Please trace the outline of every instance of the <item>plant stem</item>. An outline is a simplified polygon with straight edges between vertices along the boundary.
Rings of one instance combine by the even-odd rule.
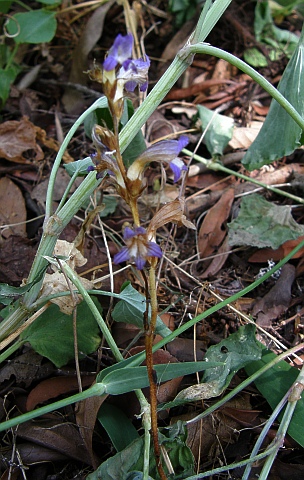
[[[279,189],[263,183],[257,180],[230,169],[226,167],[219,162],[201,157],[200,155],[195,154],[187,149],[183,149],[182,152],[187,155],[204,164],[208,168],[215,171],[220,171],[234,176],[242,179],[277,194],[288,198],[299,203],[304,204],[304,199]]]
[[[189,47],[190,52],[211,55],[223,59],[248,75],[266,91],[277,101],[304,131],[304,119],[283,95],[260,74],[246,63],[233,55],[221,49],[202,43],[204,44],[196,44]]]
[[[149,289],[151,305],[151,314],[150,323],[146,322],[145,342],[146,358],[147,372],[149,381],[150,391],[151,424],[151,428],[157,469],[161,480],[166,480],[166,476],[162,466],[160,447],[158,437],[157,406],[157,386],[155,373],[153,363],[153,353],[152,349],[158,311],[155,270],[155,266],[154,264],[150,266],[149,275]]]

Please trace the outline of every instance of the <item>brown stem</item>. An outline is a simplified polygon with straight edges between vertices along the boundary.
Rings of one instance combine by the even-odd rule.
[[[152,351],[154,335],[157,317],[158,309],[156,286],[155,265],[152,265],[149,272],[149,285],[151,305],[151,315],[150,324],[146,325],[145,345],[146,351],[146,356],[147,372],[149,381],[150,389],[151,426],[151,434],[152,436],[157,469],[161,480],[168,480],[162,466],[160,447],[158,437],[157,410],[157,380],[154,368],[153,367],[153,355]]]

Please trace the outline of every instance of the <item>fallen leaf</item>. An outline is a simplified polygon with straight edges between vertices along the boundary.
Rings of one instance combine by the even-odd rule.
[[[53,414],[43,418],[21,424],[18,428],[17,435],[20,438],[30,441],[59,452],[78,461],[81,461],[90,465],[91,461],[89,456],[85,448],[79,432],[75,426],[71,423],[67,423],[63,416]]]
[[[0,383],[3,383],[5,380],[9,380],[12,376],[15,377],[15,381],[18,386],[23,384],[27,388],[33,381],[37,381],[41,378],[45,377],[54,371],[54,367],[52,363],[47,361],[41,356],[31,349],[23,354],[11,360],[1,368],[0,373]]]
[[[292,265],[287,263],[282,268],[281,275],[275,284],[267,294],[261,299],[257,301],[253,308],[252,314],[256,319],[256,323],[262,326],[271,326],[271,322],[276,319],[285,312],[289,306],[291,298],[291,288],[295,278],[295,267]]]
[[[22,193],[18,186],[7,177],[0,178],[0,226],[21,223],[18,225],[13,225],[1,230],[1,235],[5,238],[15,235],[27,238],[25,221],[27,216],[25,202]]]
[[[47,401],[58,397],[61,395],[70,393],[78,390],[78,382],[76,376],[59,376],[50,378],[41,382],[34,388],[30,392],[27,398],[26,406],[26,410],[29,411],[33,410],[36,406]],[[82,377],[82,386],[86,387],[90,386],[93,382],[96,377],[92,375]],[[43,357],[38,356],[42,359]]]
[[[9,121],[5,122],[0,125],[0,157],[4,158],[12,162],[32,164],[44,159],[44,154],[41,148],[36,141],[36,131],[35,126],[31,123],[27,117],[22,117],[21,121]],[[30,159],[23,156],[27,151],[30,155]]]
[[[289,254],[300,242],[304,240],[304,236],[300,236],[295,240],[289,240],[285,242],[277,249],[265,248],[259,250],[249,257],[248,261],[254,263],[265,263],[271,259],[275,261],[279,261]],[[304,253],[304,247],[298,251],[292,258],[301,258]]]
[[[222,195],[219,200],[208,212],[200,228],[198,238],[198,246],[200,257],[205,258],[217,253],[219,248],[223,241],[226,235],[226,229],[224,224],[230,214],[230,210],[234,199],[234,188],[227,188]]]
[[[232,137],[228,145],[234,149],[246,149],[250,146],[257,136],[263,124],[263,122],[256,121],[251,123],[249,127],[234,127]]]
[[[36,249],[33,245],[33,242],[22,237],[13,235],[1,243],[0,254],[0,283],[7,283],[11,285],[19,286],[24,278],[28,275],[31,265],[36,253]]]

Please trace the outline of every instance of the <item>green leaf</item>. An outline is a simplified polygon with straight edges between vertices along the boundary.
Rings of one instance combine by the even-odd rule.
[[[78,176],[83,176],[88,174],[88,170],[87,170],[89,166],[94,166],[94,162],[93,164],[91,157],[86,157],[86,158],[82,160],[78,160],[67,164],[64,164],[64,167],[69,175],[72,177],[76,172]]]
[[[9,20],[7,24],[7,29],[10,35],[15,35],[14,40],[17,44],[26,43],[31,43],[36,44],[51,41],[56,33],[57,23],[54,12],[51,12],[47,10],[40,9],[28,12],[15,14],[12,19]]]
[[[21,334],[20,338],[25,342],[29,342],[34,350],[54,363],[59,368],[67,363],[74,358],[73,315],[68,316],[62,313],[57,305],[53,304]],[[77,306],[77,329],[78,347],[80,354],[86,355],[96,351],[100,343],[99,328],[90,310],[84,301]],[[97,299],[92,297],[93,301],[100,312],[101,308]]]
[[[244,51],[244,60],[249,64],[254,67],[266,67],[268,66],[268,62],[264,54],[259,50],[255,47],[251,47],[253,48],[249,48]]]
[[[116,321],[135,325],[141,329],[144,329],[143,322],[143,317],[146,310],[146,298],[142,295],[129,283],[121,292],[120,295],[121,300],[116,304],[112,312],[112,318]],[[165,337],[172,333],[170,329],[164,325],[164,324],[158,315],[156,326],[156,332],[164,338]],[[150,314],[151,309],[149,309],[149,318]]]
[[[118,204],[118,200],[117,197],[110,195],[104,195],[102,199],[102,203],[104,204],[104,208],[100,213],[99,211],[99,216],[102,218],[104,218],[114,213],[116,209]]]
[[[215,397],[220,395],[229,384],[232,377],[239,369],[244,367],[248,363],[257,360],[261,357],[261,349],[259,344],[255,338],[255,325],[250,324],[240,327],[238,331],[216,345],[209,347],[206,353],[205,358],[208,363],[217,361],[222,362],[222,365],[206,370],[203,377],[202,383],[189,387],[179,393],[176,397],[173,402],[162,407],[177,405],[189,401],[204,399]]]
[[[0,12],[6,14],[9,10],[10,7],[12,3],[12,0],[1,0],[0,5]]]
[[[303,132],[301,128],[281,106],[274,100],[272,100],[269,112],[257,137],[248,150],[242,162],[246,169],[252,171],[283,157],[289,155],[302,144],[301,137]],[[284,72],[278,87],[281,94],[289,101],[302,117],[304,116],[304,29],[296,48]]]
[[[147,374],[147,369],[145,366],[131,367],[119,368],[121,369],[111,370],[109,374],[105,368],[97,377],[96,381],[104,385],[108,394],[114,395],[118,395],[149,386],[149,382]],[[157,377],[157,382],[163,382],[182,376],[205,370],[214,368],[219,366],[219,362],[215,361],[208,362],[203,361],[199,362],[190,362],[154,365],[154,369]]]
[[[291,208],[288,206],[279,206],[267,201],[261,195],[253,194],[242,199],[240,212],[237,218],[228,224],[229,245],[249,245],[261,248],[268,247],[275,249],[279,248],[285,241],[295,239],[304,234],[304,226],[297,223],[293,218],[291,214]]]
[[[255,381],[255,385],[270,405],[273,410],[276,407],[288,390],[296,380],[299,374],[299,370],[291,366],[286,361],[281,361],[261,376]],[[304,409],[304,398],[302,397],[298,402],[288,429],[288,434],[304,448],[304,431],[303,427]],[[262,358],[258,361],[250,363],[245,367],[246,373],[250,376],[270,362],[277,356],[274,353],[264,348],[262,354]],[[278,417],[281,419],[283,413]]]
[[[103,427],[106,431],[113,445],[117,452],[121,451],[129,445],[133,441],[139,438],[139,434],[129,418],[125,414],[122,410],[115,406],[104,402],[99,409],[97,417],[99,421]]]
[[[0,97],[4,105],[9,96],[11,86],[15,80],[20,70],[17,66],[12,66],[6,69],[0,68]]]
[[[62,0],[36,0],[40,3],[47,5],[55,6],[60,5],[62,4]]]
[[[202,128],[201,126],[203,132],[207,127],[205,134],[204,139],[208,150],[212,156],[222,155],[225,148],[232,137],[233,131],[233,127],[234,123],[232,118],[216,113],[205,107],[200,105],[197,105],[199,119],[201,120]]]
[[[135,440],[126,448],[101,464],[96,471],[86,476],[87,480],[141,480],[140,474],[143,470],[144,450],[144,440],[141,436],[139,439]],[[186,428],[181,421],[163,430],[159,434],[159,440],[168,453],[174,472],[174,480],[183,479],[194,473],[194,458],[190,449],[186,444]],[[149,471],[153,478],[159,478],[157,471],[153,449],[151,445]]]

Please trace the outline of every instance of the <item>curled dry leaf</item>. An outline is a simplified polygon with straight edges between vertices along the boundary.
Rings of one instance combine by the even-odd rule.
[[[83,266],[87,261],[77,249],[74,244],[63,240],[58,240],[55,247],[54,254],[58,256],[68,257],[67,263],[74,271],[75,268]],[[41,291],[41,296],[47,296],[51,294],[63,292],[69,290],[65,276],[60,271],[55,271],[54,273],[45,275]],[[75,301],[78,305],[82,299],[82,295],[75,295],[75,300],[69,295],[70,296],[59,297],[51,299],[51,302],[58,305],[62,313],[69,315],[71,315],[75,306]],[[79,278],[86,289],[94,289],[94,284],[85,278]],[[51,269],[54,269],[53,265]]]
[[[44,158],[44,154],[41,148],[36,141],[36,127],[31,123],[27,117],[23,117],[20,121],[9,121],[5,122],[0,125],[0,157],[1,157],[12,162],[27,164],[31,164],[41,160]],[[32,152],[31,159],[27,159],[23,154],[30,151]]]
[[[179,226],[183,225],[191,229],[196,229],[195,225],[191,221],[187,220],[186,216],[184,214],[184,206],[185,202],[183,198],[178,198],[171,202],[164,205],[153,217],[147,230],[149,235],[150,233],[154,238],[156,230],[160,228],[170,222],[175,223]]]

